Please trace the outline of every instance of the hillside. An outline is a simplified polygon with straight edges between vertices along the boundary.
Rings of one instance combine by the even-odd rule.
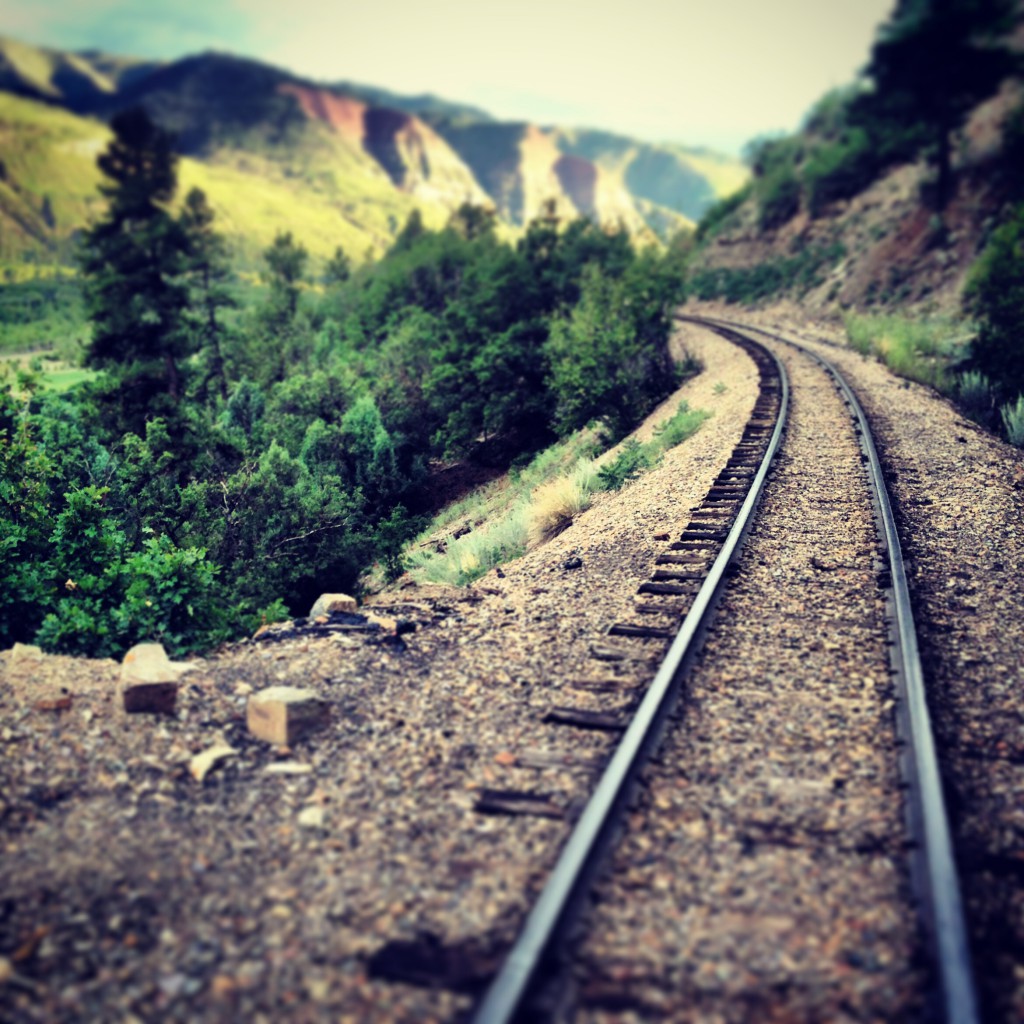
[[[790,214],[777,224],[765,217],[764,194],[755,189],[707,233],[707,243],[700,255],[696,281],[707,297],[720,288],[728,289],[730,275],[753,274],[768,267],[782,268],[775,288],[769,285],[767,294],[738,294],[731,297],[759,299],[781,294],[801,299],[807,307],[818,310],[911,307],[948,312],[958,310],[968,270],[978,258],[1013,193],[1015,141],[1004,132],[1022,97],[1018,86],[1010,84],[996,98],[980,106],[969,120],[954,164],[956,188],[940,217],[927,199],[935,175],[924,159],[896,163],[851,195],[815,205],[809,181],[801,178],[801,193]],[[803,150],[813,153],[815,142],[813,130],[798,138]]]
[[[339,243],[354,260],[387,247],[415,208],[428,226],[442,225],[463,202],[494,207],[513,233],[553,200],[563,216],[585,215],[649,241],[692,222],[709,204],[732,189],[745,173],[737,162],[595,133],[494,122],[485,112],[427,95],[407,98],[369,87],[319,85],[259,62],[211,52],[159,65],[100,53],[62,53],[0,38],[0,126],[4,153],[0,200],[0,260],[67,259],[70,239],[95,207],[96,172],[89,165],[108,137],[103,122],[118,111],[139,104],[176,136],[183,157],[182,180],[206,189],[223,227],[246,264],[252,262],[278,230],[293,230],[316,257],[327,257]]]
[[[709,210],[698,230],[700,247],[692,262],[694,287],[699,297],[753,302],[784,295],[819,310],[876,308],[958,313],[969,272],[998,228],[1024,196],[1019,173],[1024,151],[1024,3],[994,5],[987,22],[979,10],[930,13],[928,8],[900,10],[880,36],[862,80],[824,96],[809,114],[801,131],[791,136],[769,139],[752,148],[752,179],[743,192]],[[937,66],[958,67],[957,76],[944,76]]]

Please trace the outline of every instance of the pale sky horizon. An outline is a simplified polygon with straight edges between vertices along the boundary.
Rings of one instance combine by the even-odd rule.
[[[7,0],[0,9],[0,34],[58,49],[98,48],[116,54],[168,60],[212,49],[265,61],[320,82],[347,80],[407,94],[430,92],[446,99],[479,106],[500,119],[598,128],[651,140],[701,146],[735,154],[754,136],[795,130],[814,102],[830,89],[851,82],[868,59],[875,32],[892,11],[895,0],[761,0],[639,0],[582,4],[558,0],[520,0],[518,4],[485,7],[476,0],[377,0],[354,7],[303,0],[87,0]]]

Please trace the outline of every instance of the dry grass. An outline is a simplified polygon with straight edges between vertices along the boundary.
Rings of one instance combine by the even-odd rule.
[[[551,480],[541,485],[533,491],[528,509],[527,543],[528,549],[534,549],[556,536],[570,525],[576,515],[589,508],[595,484],[595,468],[592,460],[581,460],[569,475]]]

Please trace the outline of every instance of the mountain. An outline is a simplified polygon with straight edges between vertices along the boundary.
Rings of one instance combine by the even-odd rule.
[[[59,104],[75,112],[88,112],[116,93],[121,87],[147,75],[159,67],[159,63],[110,56],[98,52],[68,53],[33,46],[0,36],[0,91]]]
[[[497,122],[483,111],[428,95],[405,97],[367,86],[318,84],[251,59],[211,52],[159,64],[96,52],[66,53],[0,38],[0,138],[4,139],[0,184],[0,258],[10,260],[32,253],[66,258],[76,231],[98,210],[94,161],[110,134],[104,123],[118,111],[139,104],[178,139],[182,193],[194,184],[204,189],[244,264],[253,264],[278,230],[290,230],[319,258],[341,246],[355,259],[388,246],[414,209],[428,226],[439,227],[464,203],[492,206],[513,236],[551,201],[566,218],[582,213],[651,242],[693,222],[704,208],[742,179],[744,172],[737,162],[675,147],[660,147],[602,133]]]

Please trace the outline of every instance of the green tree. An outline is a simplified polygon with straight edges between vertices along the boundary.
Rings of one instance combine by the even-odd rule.
[[[451,216],[449,222],[449,227],[469,242],[495,231],[497,216],[496,210],[492,207],[482,207],[469,202],[463,202]]]
[[[404,226],[397,236],[389,252],[395,253],[409,250],[426,232],[421,211],[415,207],[410,213]],[[372,260],[372,250],[369,256]]]
[[[299,310],[299,300],[309,254],[305,247],[294,239],[291,232],[279,232],[271,245],[263,254],[268,273],[269,295],[266,302],[254,313],[245,342],[238,354],[239,372],[264,385],[282,380],[307,360],[313,345],[313,339],[306,316]]]
[[[269,270],[270,296],[269,307],[271,315],[283,323],[290,323],[296,317],[300,292],[309,252],[304,247],[295,241],[291,232],[278,232],[271,246],[262,254]]]
[[[185,321],[190,296],[184,279],[186,242],[181,224],[167,211],[176,186],[176,160],[169,135],[154,125],[142,109],[132,109],[116,116],[111,124],[115,136],[97,163],[109,182],[100,188],[109,205],[105,216],[84,235],[81,257],[87,307],[93,328],[85,364],[108,371],[113,385],[102,393],[114,429],[139,431],[150,414],[174,414],[183,393],[183,363],[195,350],[196,342]]]
[[[853,113],[872,133],[877,144],[890,145],[885,137],[909,132],[908,143],[926,146],[937,173],[936,206],[943,210],[952,193],[952,136],[963,124],[973,107],[996,92],[1002,82],[1020,68],[1020,59],[1005,45],[1005,37],[1018,17],[1015,0],[898,0],[894,13],[881,30],[865,72],[873,87],[855,102]],[[924,131],[917,137],[912,132],[918,124]]]
[[[329,286],[343,284],[351,278],[351,261],[342,248],[338,246],[324,268],[324,284]]]
[[[205,365],[204,378],[201,383],[204,390],[212,385],[223,400],[228,398],[228,380],[225,364],[225,347],[228,337],[228,330],[222,318],[222,311],[238,305],[227,288],[231,277],[227,246],[222,236],[213,229],[214,213],[204,193],[194,187],[187,195],[179,219],[185,246],[185,270],[191,293],[191,308],[189,322]]]
[[[546,348],[550,366],[549,388],[556,403],[555,415],[557,431],[563,435],[596,419],[605,420],[614,439],[622,436],[676,386],[680,377],[669,355],[667,344],[670,328],[668,310],[676,298],[670,283],[657,276],[657,257],[652,254],[641,258],[626,277],[611,280],[594,265],[585,272],[580,303],[568,314],[554,320]]]

